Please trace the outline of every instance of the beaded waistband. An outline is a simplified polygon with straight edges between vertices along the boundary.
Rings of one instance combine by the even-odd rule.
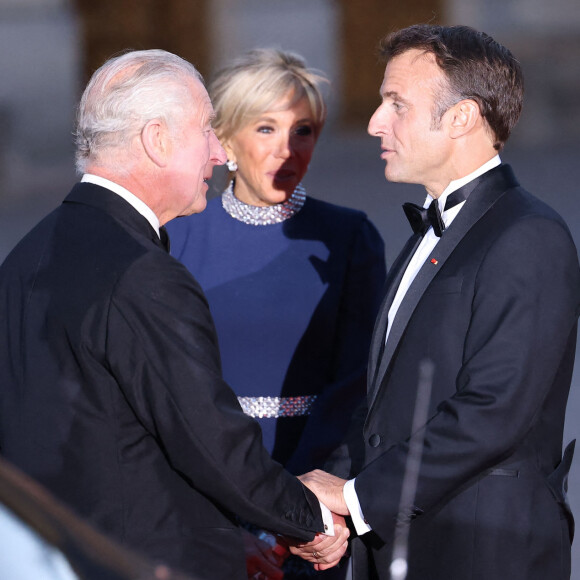
[[[237,397],[244,412],[244,413],[254,418],[267,418],[292,417],[309,415],[312,407],[317,397],[315,394],[310,396],[282,397]]]

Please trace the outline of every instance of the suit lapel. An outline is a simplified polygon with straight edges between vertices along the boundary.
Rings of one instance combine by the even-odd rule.
[[[120,196],[106,188],[90,183],[83,182],[75,185],[69,195],[65,198],[64,203],[77,203],[87,205],[101,210],[109,214],[126,228],[150,240],[157,246],[165,250],[165,247],[159,236],[147,219],[138,212],[133,206]]]
[[[373,385],[378,367],[377,361],[381,358],[385,344],[385,338],[388,320],[388,313],[404,273],[422,238],[420,234],[414,234],[408,240],[389,271],[385,282],[386,292],[385,296],[381,305],[373,333],[370,350],[368,369],[369,385]]]
[[[470,192],[466,203],[448,229],[444,233],[432,252],[427,258],[407,292],[396,314],[388,339],[381,355],[374,358],[375,366],[369,368],[369,375],[372,379],[369,392],[369,410],[374,402],[381,383],[412,315],[418,303],[435,276],[443,266],[453,251],[476,222],[488,211],[507,189],[519,185],[509,165],[500,165],[465,186]],[[378,321],[385,321],[381,328],[377,322],[372,346],[373,352],[382,352],[376,348],[380,341],[384,343],[386,331],[386,317],[406,266],[393,277],[393,287],[387,287],[387,298],[383,303]],[[437,264],[432,263],[432,258]]]

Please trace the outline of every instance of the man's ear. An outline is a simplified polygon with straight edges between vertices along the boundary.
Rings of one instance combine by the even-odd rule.
[[[147,122],[141,132],[141,142],[144,150],[147,155],[154,164],[160,167],[166,167],[171,148],[171,144],[168,129],[165,123],[159,119],[154,119]]]
[[[455,104],[451,110],[451,118],[449,128],[451,138],[459,138],[469,133],[475,128],[483,124],[483,119],[480,112],[479,106],[474,100],[468,99],[464,99]]]

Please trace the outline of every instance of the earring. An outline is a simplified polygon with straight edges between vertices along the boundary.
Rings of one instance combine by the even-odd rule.
[[[238,167],[237,163],[235,161],[227,160],[226,165],[228,169],[230,172],[234,172],[237,171]]]

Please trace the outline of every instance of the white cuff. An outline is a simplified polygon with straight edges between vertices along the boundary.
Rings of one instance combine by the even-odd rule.
[[[360,536],[372,530],[372,529],[366,521],[362,512],[362,511],[355,488],[355,479],[347,481],[343,487],[343,495],[352,519],[353,524],[358,535]]]
[[[329,508],[319,501],[324,527],[324,534],[328,536],[335,536],[334,529],[334,523],[331,511],[330,512]]]

